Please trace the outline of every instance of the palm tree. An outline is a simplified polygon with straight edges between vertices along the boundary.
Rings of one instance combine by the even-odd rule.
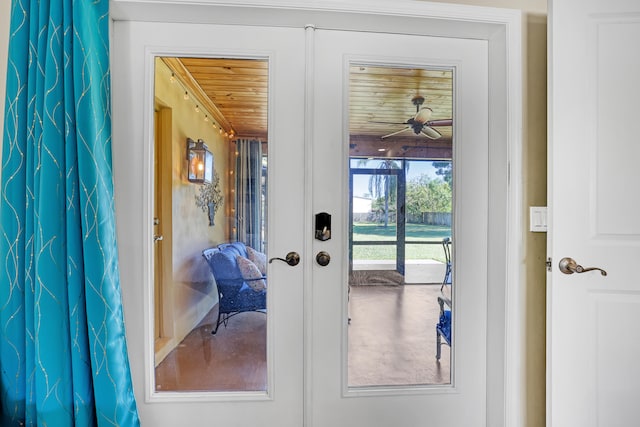
[[[372,174],[369,180],[368,190],[374,198],[384,198],[384,227],[388,227],[389,213],[389,202],[395,200],[397,195],[397,185],[392,185],[393,181],[397,175],[380,173],[381,174]],[[404,164],[403,160],[380,159],[382,161],[377,169],[384,170],[398,170],[402,168]],[[362,159],[358,161],[358,166],[365,166],[369,159]]]

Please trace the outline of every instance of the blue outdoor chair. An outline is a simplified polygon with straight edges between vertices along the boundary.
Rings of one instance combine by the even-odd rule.
[[[441,355],[441,347],[443,342],[451,347],[451,311],[452,305],[451,296],[452,274],[451,251],[451,239],[447,237],[443,239],[442,244],[445,255],[445,273],[441,289],[441,295],[437,298],[440,309],[439,321],[436,325],[436,359],[440,361]]]

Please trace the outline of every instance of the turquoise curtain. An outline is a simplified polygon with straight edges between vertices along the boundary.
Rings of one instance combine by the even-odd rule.
[[[111,162],[111,141],[108,0],[14,0],[12,4],[0,189],[0,354],[2,426],[139,426],[139,421],[132,386],[126,347],[118,269]]]

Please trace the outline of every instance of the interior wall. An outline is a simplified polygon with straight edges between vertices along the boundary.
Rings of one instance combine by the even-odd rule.
[[[524,123],[525,127],[523,171],[526,179],[523,188],[524,213],[528,215],[528,206],[547,206],[547,88],[546,84],[547,24],[546,16],[531,15],[526,24],[528,37],[527,41],[528,62],[525,67],[525,90],[529,107],[525,111]],[[525,403],[527,426],[544,426],[546,413],[546,263],[547,233],[539,233],[529,232],[527,228],[523,231],[524,241],[525,283],[521,284],[525,287],[526,308],[525,319],[525,344],[524,357],[526,393]],[[528,217],[523,223],[528,227]]]
[[[529,206],[546,206],[547,146],[546,136],[547,126],[547,0],[439,0],[439,2],[514,9],[522,10],[523,27],[523,127],[523,213],[528,216],[522,220],[526,229],[521,230],[524,252],[523,260],[525,275],[525,282],[521,283],[522,293],[526,299],[526,313],[523,313],[524,325],[523,375],[524,395],[522,404],[524,409],[524,424],[528,427],[541,427],[545,425],[546,387],[546,271],[545,265],[546,255],[546,233],[534,233],[528,231],[529,217],[528,219]]]
[[[200,321],[217,302],[217,294],[210,271],[202,255],[202,249],[229,241],[226,217],[230,204],[228,187],[229,165],[228,160],[231,143],[213,127],[211,120],[205,121],[205,115],[212,117],[211,113],[205,112],[191,96],[185,101],[185,89],[177,80],[173,79],[171,71],[162,60],[156,59],[155,100],[157,107],[170,108],[172,112],[172,177],[171,181],[172,213],[172,231],[173,275],[172,282],[168,284],[172,289],[170,300],[173,314],[173,341],[168,345],[177,345]],[[220,177],[220,188],[225,197],[223,205],[216,213],[213,226],[209,225],[208,213],[195,205],[196,197],[202,185],[190,183],[186,176],[186,138],[204,140],[214,157],[214,169]]]

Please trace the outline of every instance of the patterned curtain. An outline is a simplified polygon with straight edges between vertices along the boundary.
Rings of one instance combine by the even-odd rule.
[[[237,226],[237,240],[260,251],[263,251],[262,232],[262,157],[261,142],[257,140],[237,139],[236,146],[238,151],[236,170],[236,204]]]
[[[111,141],[108,0],[12,0],[0,195],[0,310],[1,426],[139,426],[139,421],[132,386],[125,340],[117,257],[111,160]]]

